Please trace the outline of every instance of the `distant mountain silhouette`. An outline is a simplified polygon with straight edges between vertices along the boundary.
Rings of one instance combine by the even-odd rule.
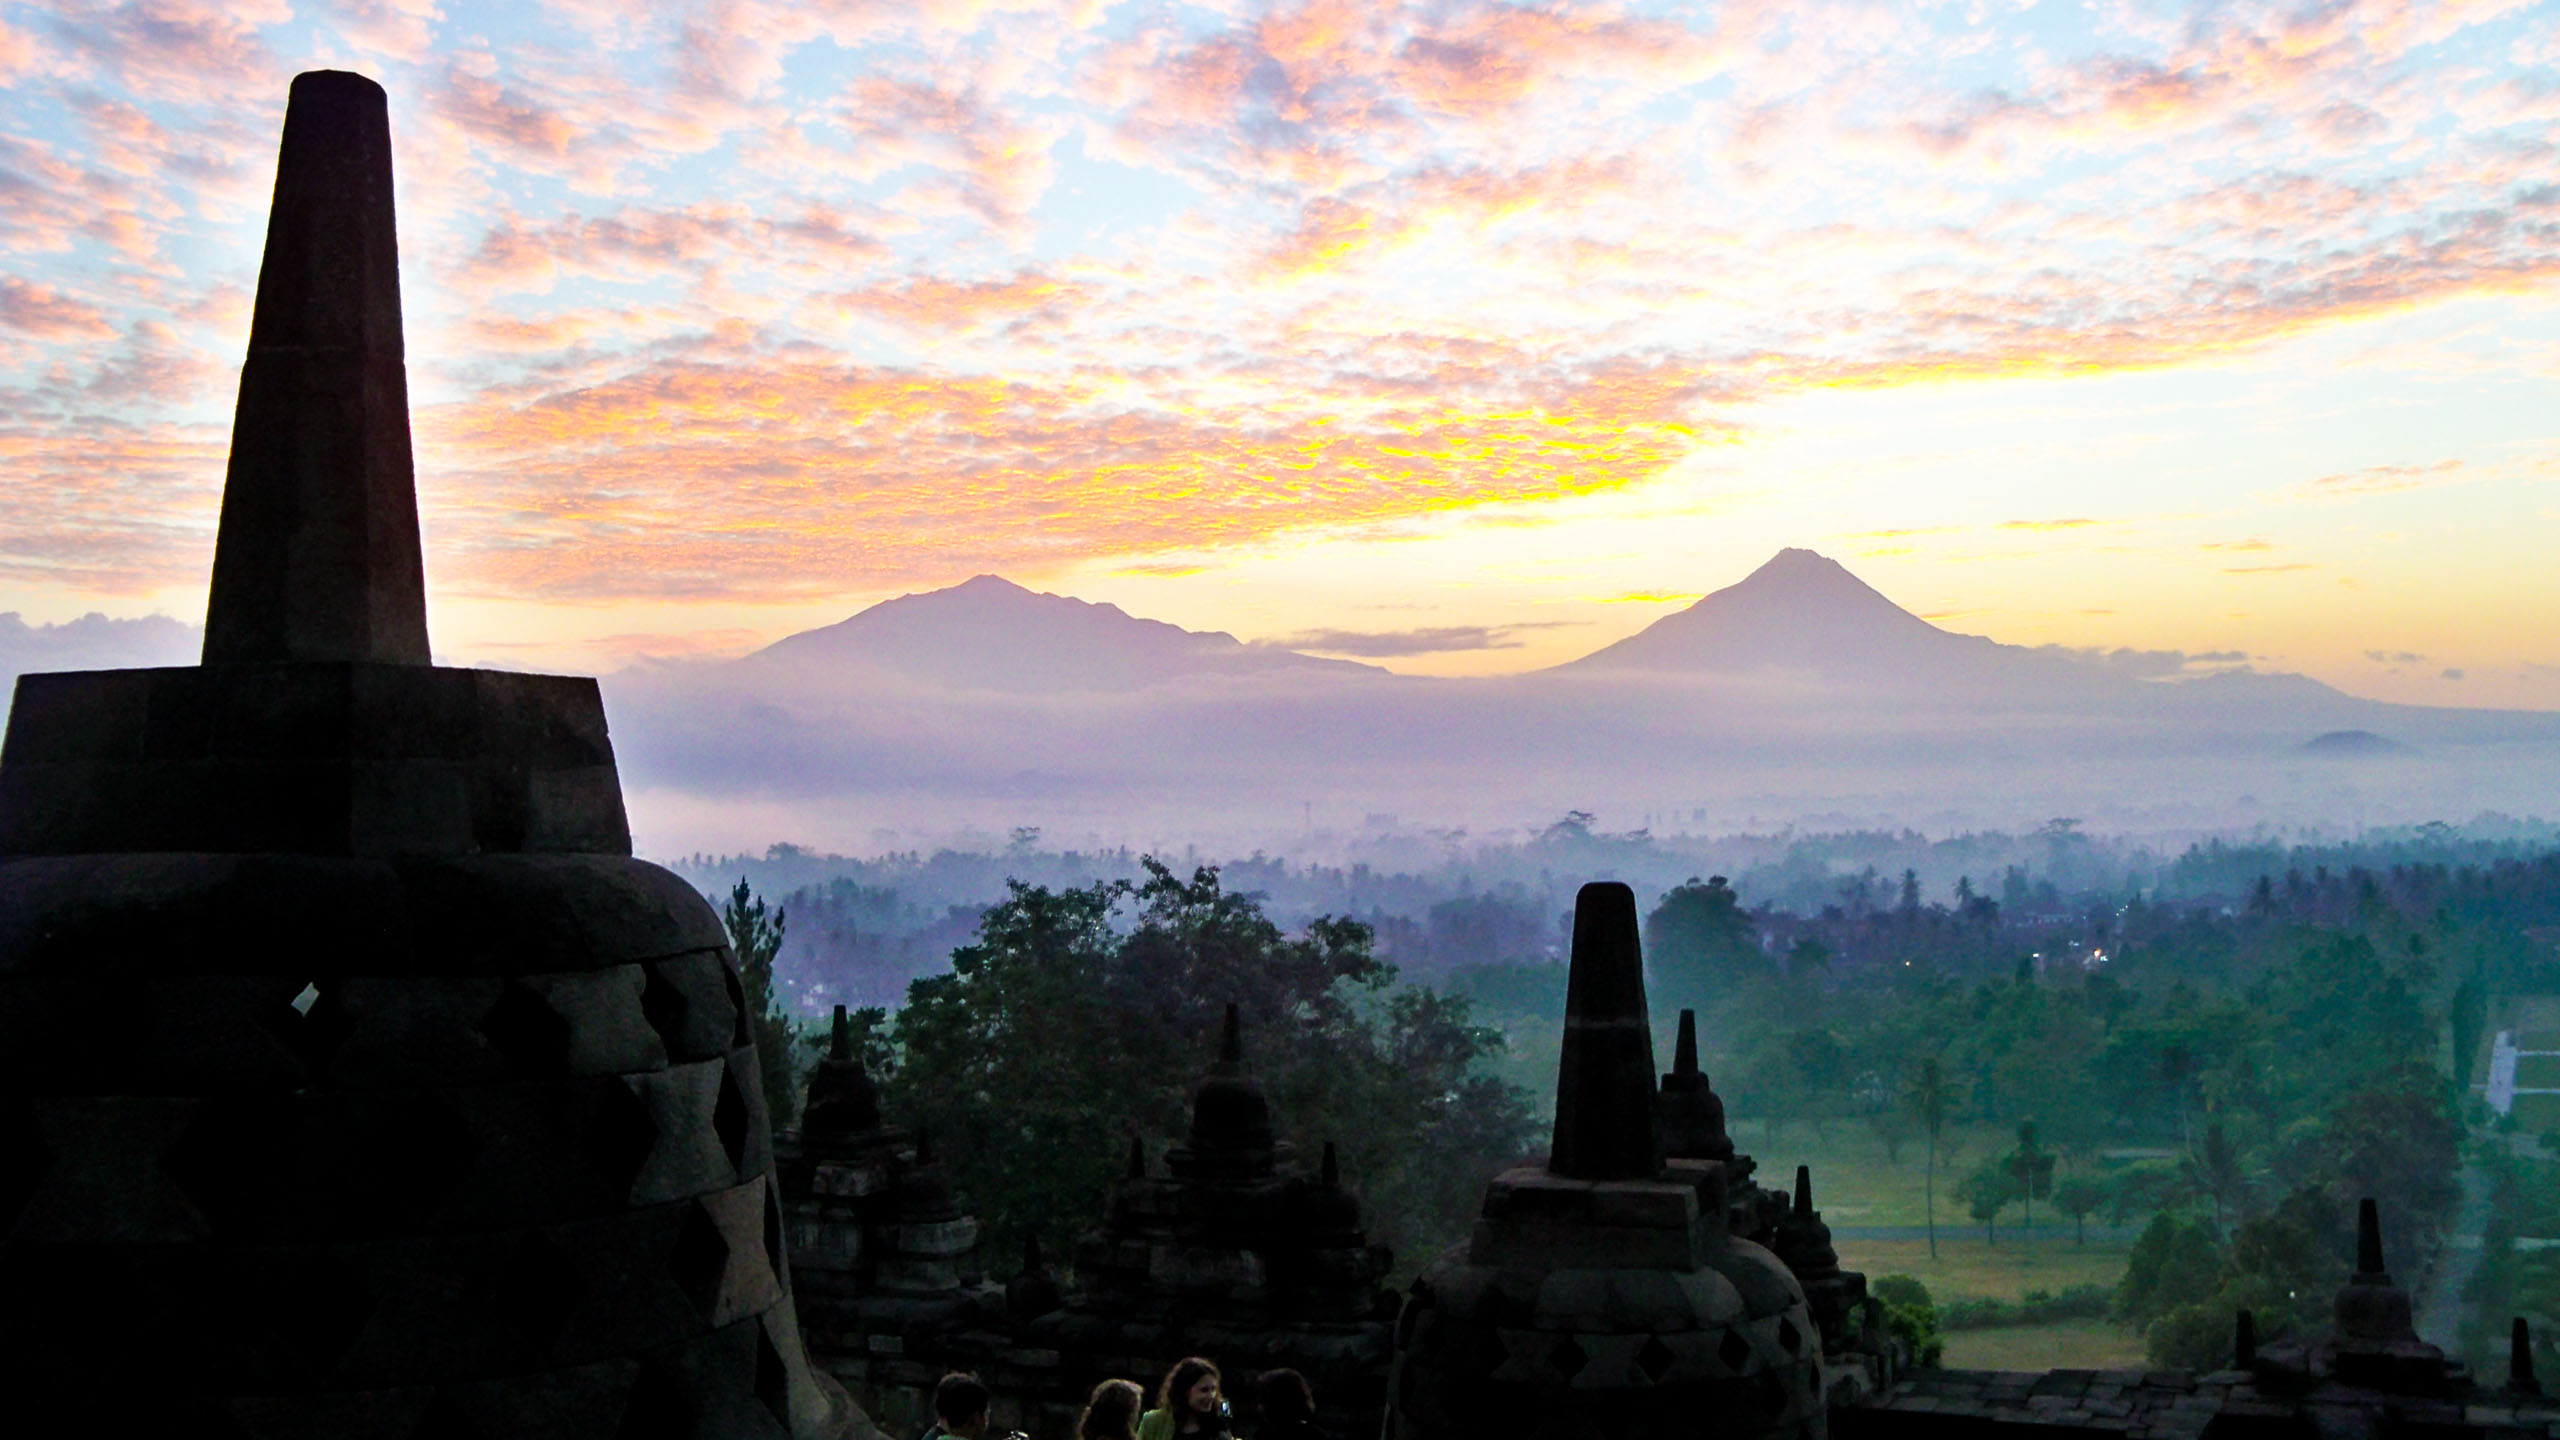
[[[1100,835],[1294,834],[1324,808],[1393,811],[1437,826],[1497,827],[1578,809],[1625,815],[1829,816],[1953,825],[2039,823],[2055,814],[2147,828],[2428,818],[2560,797],[2560,716],[2399,706],[2348,696],[2304,676],[2224,668],[2191,675],[2180,655],[2019,647],[1945,631],[1904,610],[1826,557],[1788,549],[1740,581],[1584,659],[1546,671],[1473,679],[1412,677],[1133,617],[1114,606],[1037,593],[993,576],[888,601],[729,663],[636,666],[605,681],[625,777],[678,825],[738,826],[740,815],[802,815],[814,834],[873,826],[1075,824]],[[2337,741],[2304,748],[2304,737],[2348,730],[2388,736],[2421,752],[2398,764],[2323,763]]]
[[[2299,746],[2301,753],[2326,758],[2366,758],[2410,755],[2416,753],[2411,747],[2370,731],[2362,730],[2342,730],[2323,733]]]
[[[1192,632],[1168,623],[1132,617],[1118,607],[1033,591],[994,575],[980,575],[956,586],[884,600],[834,625],[794,634],[745,658],[742,668],[815,680],[831,675],[890,675],[947,689],[1027,693],[1126,691],[1209,676],[1386,674],[1375,667],[1242,643],[1225,632]]]
[[[2063,652],[2012,646],[1940,629],[1897,605],[1832,559],[1807,549],[1783,549],[1743,579],[1609,646],[1555,669],[1567,672],[1623,674],[1742,675],[1777,671],[1874,688],[1918,683],[2024,681],[2045,685],[2064,680],[2120,686],[2128,678],[2074,660]]]

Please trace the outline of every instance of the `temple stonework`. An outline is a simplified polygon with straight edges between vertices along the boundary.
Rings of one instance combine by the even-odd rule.
[[[1297,1368],[1314,1382],[1323,1416],[1345,1434],[1374,1432],[1391,1350],[1392,1297],[1379,1289],[1391,1257],[1365,1238],[1358,1201],[1341,1183],[1330,1148],[1311,1174],[1276,1137],[1267,1097],[1244,1065],[1240,1018],[1230,1006],[1216,1058],[1192,1091],[1190,1131],[1154,1166],[1134,1139],[1127,1172],[1106,1205],[1102,1224],[1075,1243],[1075,1289],[1063,1289],[1034,1246],[1005,1285],[978,1280],[969,1266],[922,1275],[914,1269],[912,1228],[895,1197],[913,1183],[912,1154],[880,1119],[870,1083],[841,1045],[813,1082],[806,1126],[781,1140],[784,1193],[792,1220],[801,1309],[815,1358],[888,1425],[928,1425],[931,1386],[946,1370],[974,1370],[996,1390],[995,1421],[1045,1437],[1065,1434],[1094,1383],[1119,1376],[1150,1385],[1186,1354],[1214,1355],[1238,1385],[1263,1368]],[[938,1225],[975,1227],[952,1207]]]
[[[2481,1382],[2416,1335],[2411,1323],[2411,1299],[2384,1267],[2380,1222],[2372,1199],[2360,1202],[2356,1268],[2335,1299],[2329,1333],[2285,1338],[2260,1346],[2248,1311],[2237,1313],[2230,1366],[2210,1373],[2060,1370],[2041,1373],[1936,1370],[1910,1372],[1881,1397],[1837,1415],[1840,1440],[2303,1440],[2549,1440],[2560,1435],[2560,1402],[2541,1393],[2523,1320],[2514,1322],[2508,1378],[2502,1387]]]
[[[1455,1440],[1496,1433],[1604,1440],[1628,1436],[1784,1437],[1817,1440],[1827,1434],[1821,1333],[1800,1282],[1770,1250],[1733,1231],[1724,1160],[1666,1156],[1633,893],[1623,884],[1585,885],[1577,899],[1553,1142],[1546,1165],[1511,1170],[1491,1182],[1472,1240],[1415,1281],[1401,1317],[1386,1433],[1394,1440]]]
[[[705,900],[672,874],[633,859],[605,717],[593,680],[433,667],[429,655],[408,432],[385,94],[362,76],[314,71],[293,81],[236,419],[200,667],[22,676],[0,755],[0,1384],[14,1415],[81,1416],[95,1433],[207,1436],[811,1437],[873,1433],[802,1354],[756,1061],[731,948]]]

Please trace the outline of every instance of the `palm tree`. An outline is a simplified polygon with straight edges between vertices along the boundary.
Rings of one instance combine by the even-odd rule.
[[[1924,1201],[1931,1259],[1938,1258],[1934,1225],[1934,1170],[1940,1135],[1951,1108],[1952,1085],[1940,1060],[1935,1057],[1923,1057],[1914,1067],[1903,1098],[1906,1107],[1927,1137],[1928,1157],[1924,1183]]]

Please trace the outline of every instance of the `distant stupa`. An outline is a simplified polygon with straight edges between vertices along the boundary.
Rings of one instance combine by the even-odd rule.
[[[701,895],[632,856],[612,751],[594,681],[431,666],[407,418],[386,96],[370,79],[322,70],[293,81],[239,402],[200,667],[37,675],[20,679],[0,763],[0,1393],[48,1432],[184,1436],[815,1437],[874,1433],[804,1358],[791,1300],[759,1071],[731,948]]]

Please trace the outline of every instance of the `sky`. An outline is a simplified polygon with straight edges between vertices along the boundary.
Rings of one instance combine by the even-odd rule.
[[[89,613],[199,617],[286,85],[300,69],[355,68],[390,91],[431,625],[443,661],[605,671],[644,655],[721,655],[984,571],[1179,623],[1442,675],[1525,670],[1582,655],[1745,573],[1782,545],[1814,547],[1944,626],[2018,643],[2139,649],[2309,673],[2358,694],[2427,704],[2560,707],[2560,3],[1420,4],[506,3],[373,0],[0,4],[0,608],[41,626]]]

